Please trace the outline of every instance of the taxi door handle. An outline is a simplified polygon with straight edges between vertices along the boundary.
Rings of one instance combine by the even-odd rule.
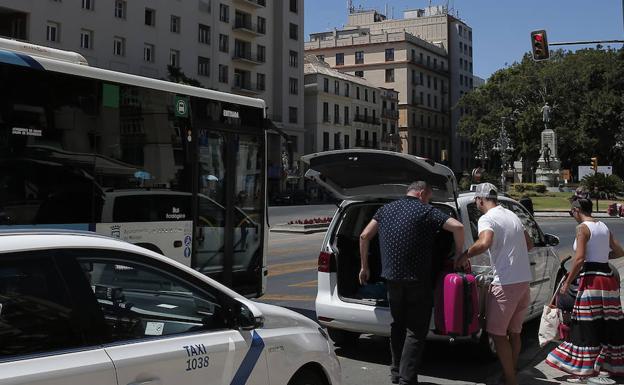
[[[531,267],[532,266],[536,265],[536,262],[530,262]]]
[[[134,382],[132,382],[127,385],[161,385],[162,383],[160,379],[151,379],[147,380]]]

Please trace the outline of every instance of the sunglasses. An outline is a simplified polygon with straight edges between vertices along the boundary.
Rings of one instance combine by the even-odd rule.
[[[572,218],[574,216],[575,210],[574,208],[573,208],[569,210],[569,214]]]

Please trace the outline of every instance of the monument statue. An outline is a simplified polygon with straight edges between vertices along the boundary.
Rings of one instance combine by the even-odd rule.
[[[550,168],[551,149],[550,148],[548,144],[549,143],[545,143],[543,148],[542,155],[544,162],[545,168]]]
[[[551,120],[554,107],[551,107],[547,101],[543,107],[542,107],[540,111],[542,112],[542,119],[544,123],[544,124],[546,128],[548,124]]]
[[[538,160],[538,166],[535,173],[537,182],[545,184],[548,187],[555,188],[558,184],[560,161],[558,160],[557,141],[557,135],[555,131],[548,127],[553,117],[553,112],[556,106],[551,106],[546,102],[540,111],[542,112],[542,118],[544,125],[544,129],[541,134],[541,146],[540,157]]]

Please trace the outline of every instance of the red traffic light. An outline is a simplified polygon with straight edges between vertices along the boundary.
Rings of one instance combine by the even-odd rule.
[[[545,30],[540,30],[536,31],[531,31],[531,47],[534,61],[535,60],[537,61],[549,59],[549,51],[547,38]]]

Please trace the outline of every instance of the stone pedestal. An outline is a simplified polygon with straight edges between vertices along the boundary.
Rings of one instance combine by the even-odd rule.
[[[552,130],[547,128],[541,132],[541,154],[538,160],[538,167],[535,172],[536,176],[536,182],[546,185],[546,187],[558,187],[560,175],[560,162],[558,158],[556,133]],[[547,147],[550,151],[547,160],[544,156],[544,148]]]
[[[548,169],[538,168],[536,171],[536,182],[543,184],[547,187],[557,187],[559,183],[559,178],[560,174],[559,169],[554,170],[552,169]]]

